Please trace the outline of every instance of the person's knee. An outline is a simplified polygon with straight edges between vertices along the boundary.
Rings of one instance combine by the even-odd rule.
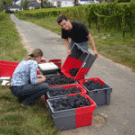
[[[42,84],[41,82],[41,87],[44,89],[50,89],[49,84],[44,82]]]

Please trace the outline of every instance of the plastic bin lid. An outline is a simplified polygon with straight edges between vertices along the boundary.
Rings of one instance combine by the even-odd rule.
[[[46,63],[38,64],[40,69],[43,70],[50,70],[59,69],[59,67],[52,62],[48,63]]]

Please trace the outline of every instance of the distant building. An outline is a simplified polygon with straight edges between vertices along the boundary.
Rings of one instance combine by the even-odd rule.
[[[28,6],[29,4],[28,9],[41,8],[41,4],[35,0],[29,0],[29,2]]]
[[[74,6],[74,0],[47,0],[49,1],[54,5],[52,6],[61,7],[67,7]],[[99,1],[97,0],[78,0],[78,3],[82,5],[87,4],[95,3],[99,3]]]
[[[7,5],[7,3],[4,7],[4,10],[9,10],[14,11],[19,10],[17,11],[22,10],[21,6],[17,5],[16,4],[16,0],[13,0],[12,3],[12,5]]]
[[[69,7],[74,6],[74,0],[48,0],[48,2],[52,3],[53,6],[60,7]],[[41,7],[40,2],[41,4],[41,0],[29,0],[29,9],[34,9],[35,7],[39,7],[40,8]],[[99,3],[99,1],[97,0],[78,0],[78,3],[82,5],[86,4]],[[16,5],[21,6],[21,3],[25,0],[17,0],[15,3]]]
[[[29,1],[28,8],[29,9],[40,8],[41,6],[40,2],[41,4],[41,1],[39,0],[27,0]],[[16,5],[21,6],[21,4],[26,0],[19,0],[15,2]]]
[[[88,4],[99,3],[99,1],[97,0],[78,0],[79,4],[83,4],[81,5]]]
[[[60,7],[67,7],[74,6],[74,0],[49,0],[52,4],[53,6]]]

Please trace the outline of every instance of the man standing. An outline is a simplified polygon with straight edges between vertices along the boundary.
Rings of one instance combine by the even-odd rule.
[[[86,27],[83,23],[78,21],[79,22],[70,22],[68,18],[65,16],[63,15],[58,18],[57,23],[61,26],[62,30],[62,38],[64,39],[65,47],[66,45],[68,55],[72,54],[71,53],[71,49],[74,43],[76,43],[80,46],[85,50],[88,51],[88,41],[90,42],[93,48],[95,54],[98,58],[98,53],[96,49],[94,41],[92,37],[89,33],[88,29]],[[69,39],[67,38],[71,38],[70,45],[69,43]]]

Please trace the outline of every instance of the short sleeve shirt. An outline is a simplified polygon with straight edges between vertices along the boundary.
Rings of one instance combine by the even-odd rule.
[[[38,63],[34,60],[22,60],[17,67],[14,72],[11,80],[11,85],[16,86],[23,86],[29,83],[32,83],[33,85],[37,84],[37,81],[38,83],[37,77]]]
[[[64,39],[71,38],[74,42],[79,43],[86,41],[88,41],[87,35],[88,37],[89,32],[85,25],[81,22],[77,21],[79,22],[71,22],[71,23],[73,27],[71,31],[69,31],[62,29],[62,38]]]

